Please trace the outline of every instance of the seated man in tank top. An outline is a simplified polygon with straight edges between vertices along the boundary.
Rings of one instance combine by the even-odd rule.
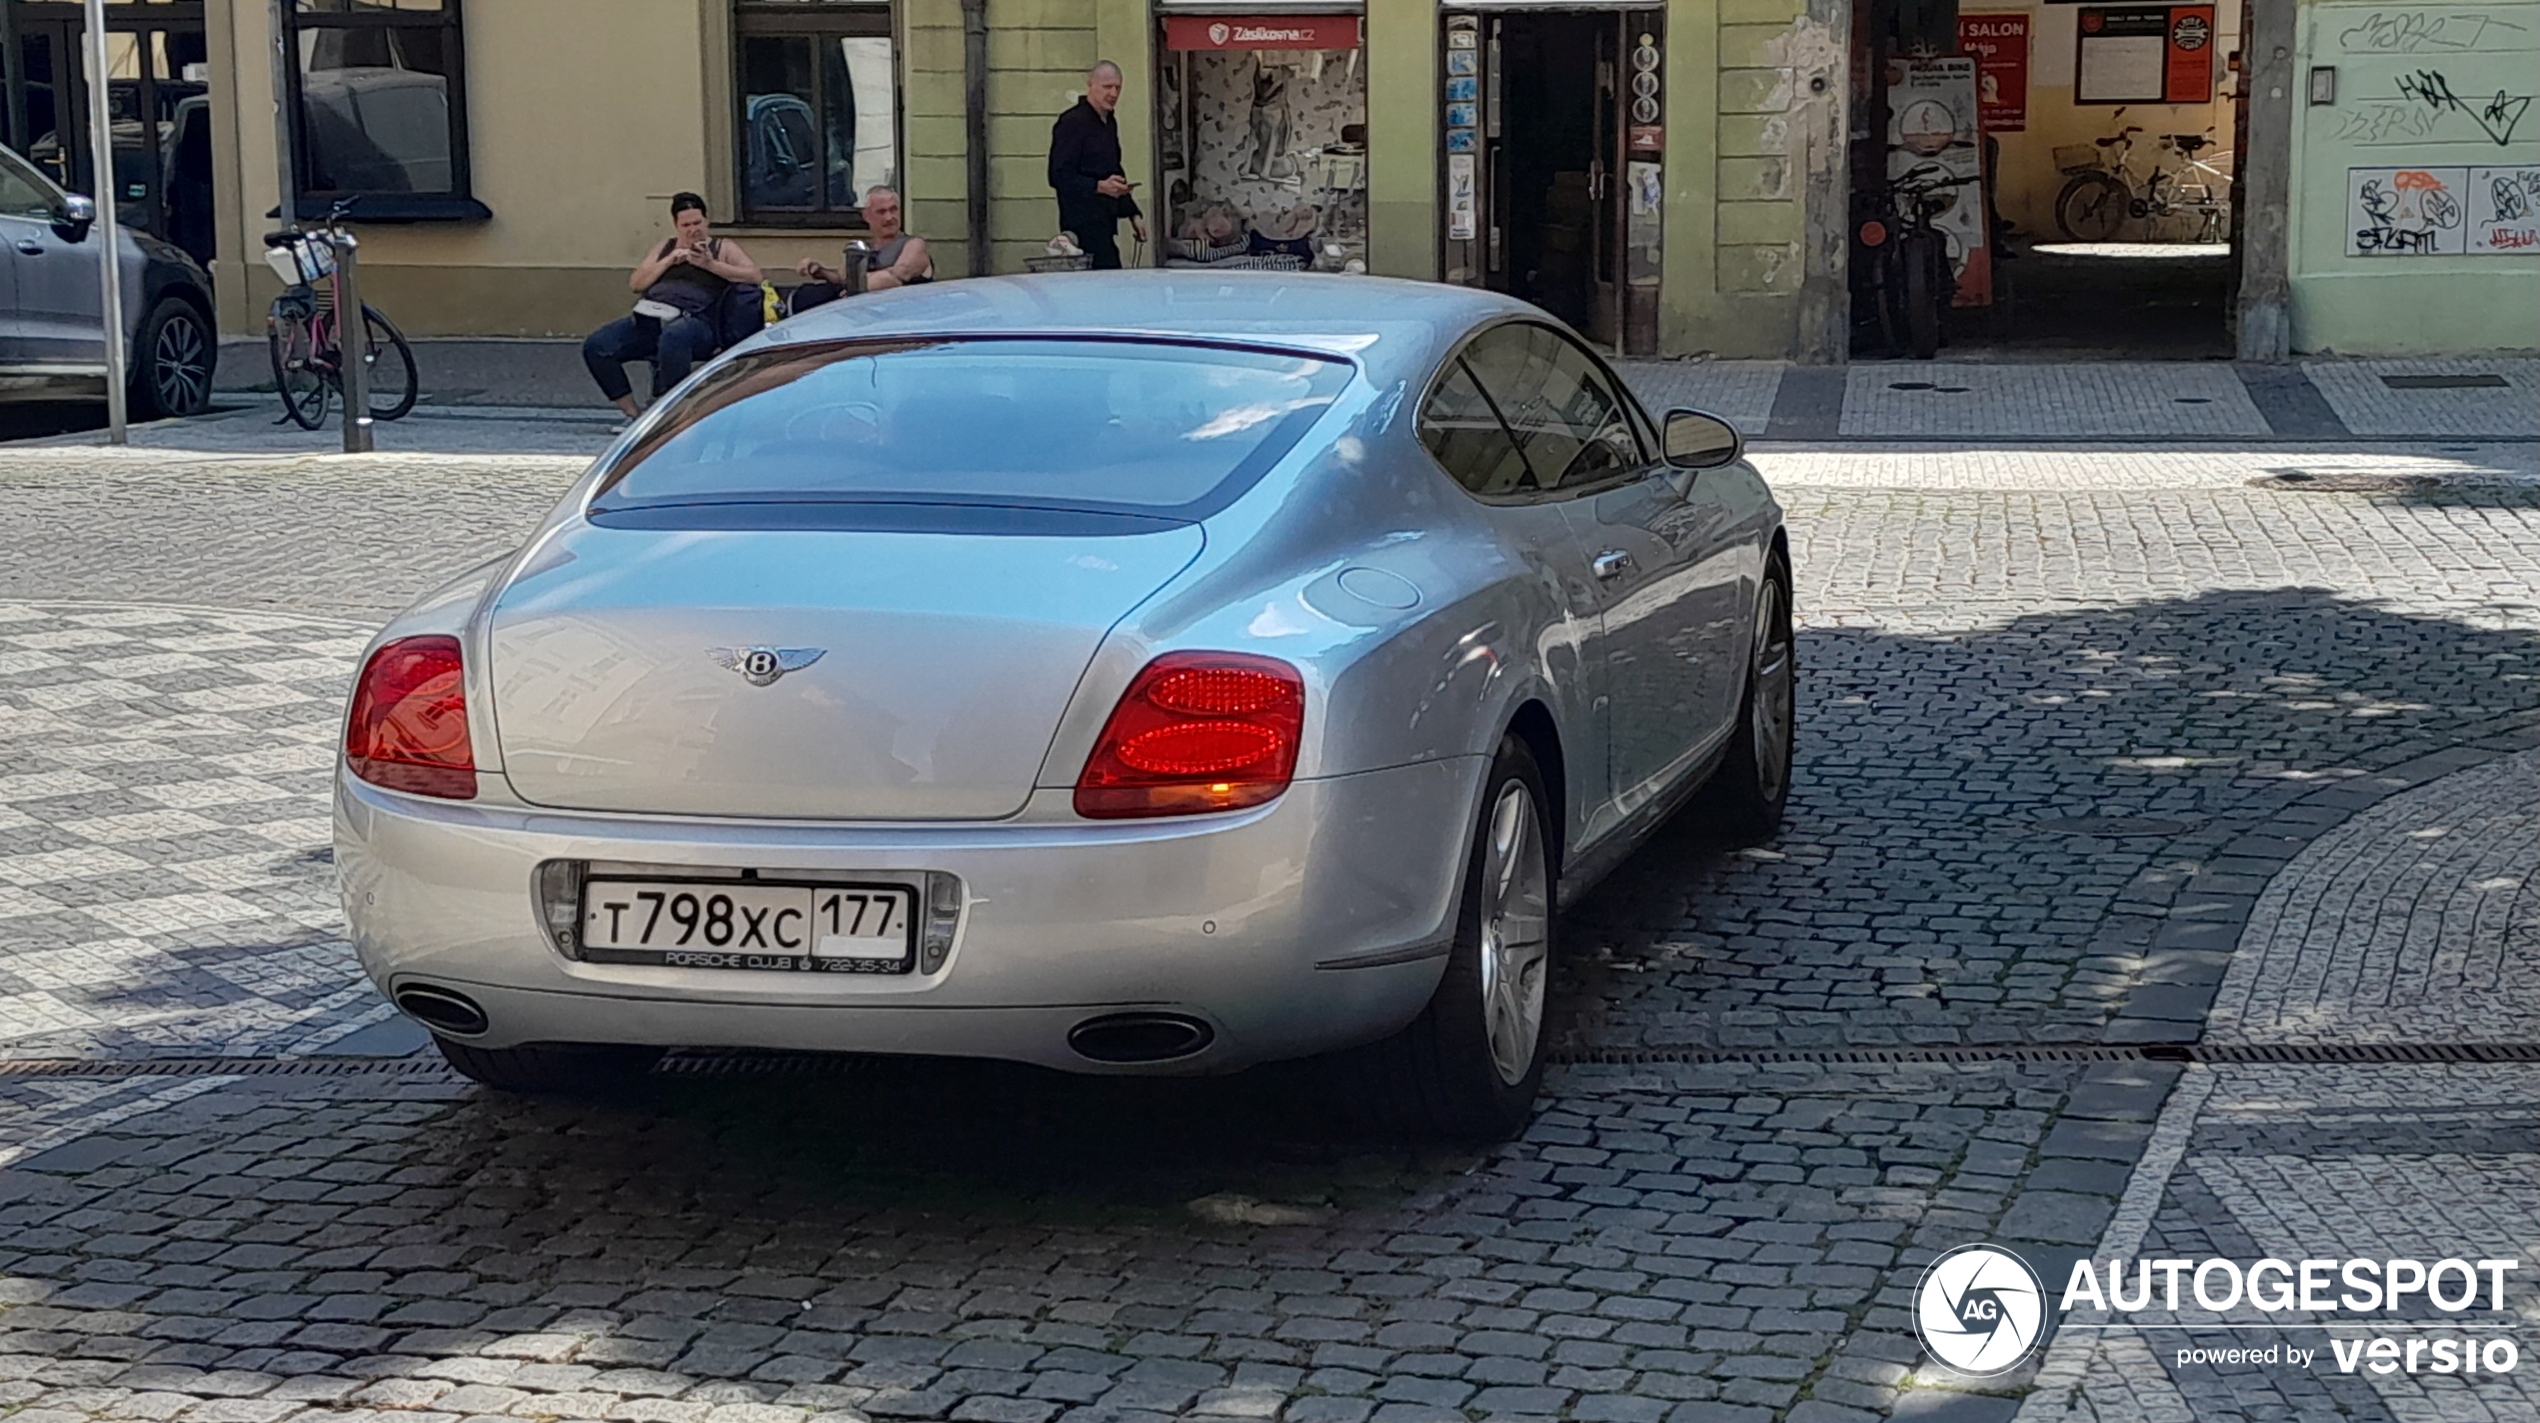
[[[624,366],[628,361],[647,360],[653,365],[652,393],[656,399],[686,377],[693,366],[721,348],[721,305],[736,286],[755,288],[761,281],[760,269],[735,242],[711,235],[704,200],[693,192],[680,192],[670,200],[674,231],[635,266],[628,286],[639,298],[632,313],[600,328],[586,340],[583,358],[604,395],[630,418],[639,412]]]
[[[927,240],[903,230],[901,200],[896,191],[883,185],[867,191],[862,211],[871,232],[872,247],[865,274],[865,291],[879,291],[932,281],[933,266]],[[812,259],[804,259],[796,268],[807,284],[796,289],[787,307],[789,315],[834,300],[845,293],[846,273]]]

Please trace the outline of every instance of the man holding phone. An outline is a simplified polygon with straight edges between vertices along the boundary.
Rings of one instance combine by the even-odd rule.
[[[1117,247],[1117,223],[1126,217],[1140,243],[1149,238],[1146,223],[1125,174],[1115,112],[1123,87],[1122,71],[1115,63],[1103,59],[1088,72],[1086,93],[1054,122],[1047,177],[1057,196],[1061,229],[1073,233],[1095,269],[1118,269],[1123,265]]]

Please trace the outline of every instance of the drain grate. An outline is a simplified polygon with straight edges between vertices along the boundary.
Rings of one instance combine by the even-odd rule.
[[[1562,1065],[1761,1064],[1877,1065],[2161,1061],[2218,1064],[2540,1064],[2540,1042],[2524,1043],[2354,1044],[2000,1044],[1838,1048],[1573,1048],[1552,1050],[1547,1060]],[[405,1058],[293,1058],[212,1057],[108,1060],[48,1059],[0,1060],[0,1078],[116,1078],[454,1076],[436,1055]],[[656,1070],[658,1075],[686,1078],[834,1076],[922,1067],[926,1060],[900,1057],[728,1050],[671,1053]]]
[[[2108,816],[2082,816],[2041,820],[2034,823],[2034,828],[2045,833],[2109,837],[2155,836],[2172,837],[2184,834],[2195,827],[2188,822],[2146,817]]]
[[[2499,374],[2490,373],[2469,374],[2385,374],[2381,378],[2386,387],[2396,390],[2483,389],[2510,387],[2508,380]]]
[[[0,1059],[0,1078],[97,1078],[243,1076],[266,1077],[335,1077],[379,1074],[432,1075],[448,1071],[438,1056],[409,1058],[286,1058],[218,1057],[115,1059]]]
[[[2442,482],[2433,476],[2349,472],[2315,473],[2297,470],[2286,470],[2248,480],[2250,487],[2307,492],[2350,493],[2409,493],[2436,489]]]
[[[2495,1044],[2270,1044],[2021,1045],[1903,1048],[1810,1049],[1556,1049],[1549,1060],[1563,1065],[1597,1065],[1782,1063],[1874,1066],[1925,1063],[2160,1061],[2241,1064],[2419,1064],[2540,1063],[2540,1043]]]

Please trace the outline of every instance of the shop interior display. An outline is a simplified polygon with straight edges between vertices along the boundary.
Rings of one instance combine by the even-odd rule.
[[[1367,229],[1365,76],[1360,49],[1173,52],[1166,57],[1159,94],[1168,221],[1164,239],[1165,266],[1365,271]]]

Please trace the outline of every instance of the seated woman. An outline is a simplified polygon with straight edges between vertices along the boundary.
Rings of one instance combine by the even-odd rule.
[[[582,354],[601,392],[623,413],[631,417],[639,413],[624,366],[627,361],[648,360],[653,364],[651,395],[656,399],[686,377],[695,363],[713,354],[722,344],[719,319],[726,296],[737,285],[757,286],[761,271],[737,243],[711,235],[704,199],[693,192],[675,193],[670,204],[675,231],[633,269],[628,287],[640,297],[633,313],[603,326],[586,340]]]

